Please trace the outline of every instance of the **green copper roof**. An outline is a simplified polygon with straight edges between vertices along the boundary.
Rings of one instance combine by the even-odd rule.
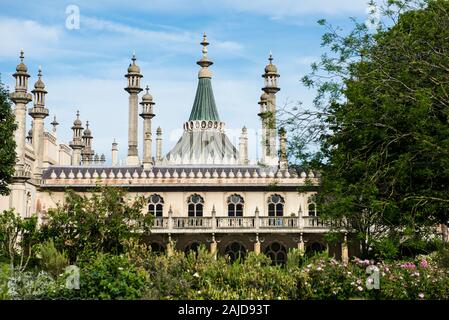
[[[196,95],[190,116],[189,121],[196,120],[205,120],[220,121],[218,113],[216,106],[211,83],[211,78],[199,78],[199,80]]]

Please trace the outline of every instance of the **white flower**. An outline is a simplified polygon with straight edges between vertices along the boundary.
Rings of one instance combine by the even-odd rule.
[[[320,271],[323,269],[321,267],[316,267],[318,268],[315,270]]]
[[[363,291],[363,287],[359,286],[358,285],[357,290],[362,291]]]
[[[122,271],[123,269],[123,267],[118,267],[118,270]]]
[[[424,294],[423,293],[419,293],[421,294],[418,294],[419,298],[423,299],[424,298]]]
[[[201,276],[196,272],[196,273],[192,275],[197,278],[198,278]]]

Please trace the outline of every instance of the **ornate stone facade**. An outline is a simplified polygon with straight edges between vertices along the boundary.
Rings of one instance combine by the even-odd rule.
[[[247,130],[243,127],[238,149],[231,143],[224,131],[225,124],[219,117],[212,89],[212,74],[209,69],[212,64],[207,55],[208,40],[204,34],[202,57],[197,63],[201,68],[198,75],[198,87],[190,118],[183,124],[184,132],[179,141],[167,155],[162,155],[162,129],[156,129],[156,154],[152,156],[152,123],[157,108],[148,87],[140,102],[144,128],[142,157],[139,159],[138,140],[138,106],[142,75],[134,54],[126,76],[129,105],[128,153],[125,166],[118,165],[117,142],[112,142],[112,164],[106,165],[105,156],[93,153],[93,135],[87,123],[85,129],[78,113],[73,125],[73,139],[69,145],[58,144],[56,132],[57,120],[52,121],[53,130],[45,131],[43,121],[50,111],[45,107],[45,87],[40,70],[34,91],[34,101],[27,91],[28,77],[23,52],[16,73],[16,91],[10,94],[14,102],[18,128],[15,136],[18,155],[15,178],[10,196],[0,198],[0,209],[13,208],[25,218],[36,213],[43,220],[48,210],[64,200],[64,190],[69,187],[80,193],[88,193],[98,184],[128,188],[130,197],[144,195],[148,200],[147,213],[155,215],[155,224],[148,240],[156,250],[172,250],[174,246],[181,250],[189,250],[203,243],[219,254],[243,255],[248,251],[265,252],[277,262],[285,262],[287,249],[294,248],[317,251],[328,250],[338,258],[347,259],[349,253],[346,240],[338,246],[327,247],[322,239],[330,227],[321,221],[311,198],[317,190],[319,179],[316,172],[308,172],[289,166],[286,154],[285,130],[277,130],[275,118],[279,75],[271,54],[263,76],[265,84],[259,105],[262,128],[262,161],[259,165],[249,164]],[[35,106],[28,111],[34,121],[30,137],[25,138],[26,105],[33,100]],[[308,186],[308,192],[298,193],[298,186]]]

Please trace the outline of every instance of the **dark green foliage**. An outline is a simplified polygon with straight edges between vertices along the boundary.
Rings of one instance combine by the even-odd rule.
[[[65,252],[59,252],[55,247],[52,238],[39,245],[38,246],[38,251],[37,255],[39,259],[39,264],[42,269],[43,270],[51,274],[55,279],[59,275],[63,273],[65,268],[69,265],[67,257]]]
[[[12,108],[8,93],[0,79],[0,195],[4,195],[9,194],[9,190],[8,186],[11,182],[14,171],[14,166],[16,162],[16,157],[15,148],[16,146],[14,138],[14,132],[16,128],[15,119]]]
[[[19,270],[24,270],[28,264],[33,255],[33,246],[37,241],[38,236],[37,219],[36,217],[28,218],[22,218],[12,210],[8,210],[0,213],[0,256],[6,259],[12,268]]]
[[[144,213],[143,208],[145,200],[139,197],[133,200],[126,199],[125,191],[117,188],[105,187],[99,187],[90,197],[81,195],[69,190],[66,195],[64,204],[59,204],[56,209],[48,210],[48,218],[41,229],[41,239],[54,239],[55,246],[60,251],[66,251],[71,262],[75,262],[79,254],[87,249],[94,252],[99,252],[119,254],[123,252],[124,242],[132,238],[138,238],[149,230],[152,220],[151,216]]]
[[[325,21],[319,22],[329,29],[323,37],[323,46],[330,48],[329,53],[323,55],[321,62],[312,66],[312,74],[303,79],[304,84],[317,89],[318,94],[315,100],[315,109],[307,110],[292,118],[291,123],[295,125],[308,117],[312,118],[304,135],[292,140],[306,164],[320,171],[322,175],[320,192],[316,198],[322,218],[343,221],[346,228],[355,234],[361,242],[363,255],[373,255],[372,248],[379,243],[377,254],[385,254],[389,257],[399,254],[424,251],[426,236],[432,232],[435,225],[448,222],[449,194],[449,45],[449,2],[441,0],[390,1],[382,8],[384,24],[379,25],[376,31],[369,30],[365,24],[355,23],[354,29],[346,36],[341,36],[341,30],[328,25]],[[307,154],[304,148],[312,142],[319,144],[321,150]],[[395,253],[394,247],[405,248]]]

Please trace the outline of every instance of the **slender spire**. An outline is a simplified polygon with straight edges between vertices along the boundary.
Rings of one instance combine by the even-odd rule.
[[[52,120],[51,124],[53,128],[53,129],[54,134],[57,130],[57,127],[59,124],[56,119],[56,115],[54,115],[53,122]]]
[[[199,72],[198,78],[211,78],[212,74],[208,68],[208,67],[212,65],[213,63],[207,56],[208,52],[207,47],[210,44],[208,43],[206,33],[204,33],[202,42],[200,44],[203,46],[202,51],[203,57],[196,63],[202,67],[202,68]]]
[[[209,45],[206,34],[204,34],[201,44],[203,47],[202,54],[203,52],[203,57],[196,63],[202,67],[198,74],[199,80],[198,85],[194,102],[190,116],[188,121],[197,120],[205,120],[220,121],[216,105],[212,88],[211,80],[212,74],[208,68],[214,63],[208,59],[207,54],[207,45]]]

